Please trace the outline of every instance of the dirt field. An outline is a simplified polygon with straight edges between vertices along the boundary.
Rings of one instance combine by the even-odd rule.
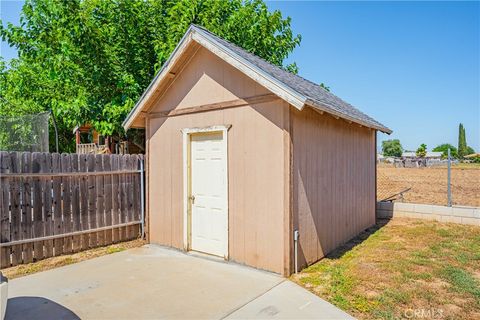
[[[443,205],[447,204],[447,167],[419,168],[396,168],[388,166],[379,166],[377,173],[377,197],[380,200],[408,188],[413,188],[404,194],[404,202]],[[480,166],[472,164],[470,165],[463,165],[453,166],[451,175],[452,187],[452,201],[454,205],[475,206],[480,208]]]
[[[332,253],[325,258],[291,278],[309,290],[360,319],[480,319],[480,227],[440,223],[420,220],[395,218],[387,222],[383,221]]]

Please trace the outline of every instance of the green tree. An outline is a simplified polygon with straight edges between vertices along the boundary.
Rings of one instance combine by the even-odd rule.
[[[477,156],[470,159],[473,163],[480,163],[480,156]]]
[[[300,35],[294,35],[290,26],[290,18],[284,18],[279,11],[270,12],[263,0],[183,0],[179,1],[127,0],[108,1],[100,0],[27,0],[22,8],[20,26],[0,24],[0,37],[18,50],[19,59],[11,59],[8,65],[0,59],[0,91],[9,104],[0,101],[0,114],[9,115],[39,112],[52,109],[58,121],[61,151],[73,149],[72,129],[78,124],[91,123],[102,135],[124,136],[121,123],[156,73],[165,62],[191,23],[200,25],[274,64],[293,72],[298,71],[295,64],[284,66],[284,61],[301,40]]]
[[[401,144],[399,139],[395,139],[391,140],[386,140],[382,141],[382,152],[384,156],[398,157],[402,157],[401,156],[403,152],[403,148]]]
[[[458,145],[458,155],[460,159],[463,159],[464,156],[468,154],[465,129],[462,123],[460,123],[459,126]]]
[[[417,150],[416,151],[416,156],[419,157],[425,157],[427,152],[427,145],[425,144],[421,144]]]
[[[472,147],[468,146],[467,146],[466,150],[466,154],[464,155],[468,155],[476,153],[475,152],[475,151]]]
[[[328,86],[326,86],[323,82],[318,85],[327,91],[330,92],[330,87]]]
[[[432,151],[437,152],[443,152],[442,157],[445,158],[448,156],[448,149],[450,148],[452,158],[458,158],[458,155],[457,148],[450,144],[446,143],[439,145],[432,150]]]

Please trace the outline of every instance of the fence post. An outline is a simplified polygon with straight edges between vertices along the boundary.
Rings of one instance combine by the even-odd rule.
[[[448,149],[448,164],[447,168],[448,172],[447,177],[447,199],[448,197],[447,203],[448,207],[450,207],[452,206],[451,189],[451,152],[449,147]]]
[[[144,207],[145,207],[144,203],[145,199],[144,177],[144,172],[145,174],[144,167],[144,159],[140,159],[140,181],[141,195],[140,199],[141,203],[141,239],[144,239],[145,221],[145,212]]]

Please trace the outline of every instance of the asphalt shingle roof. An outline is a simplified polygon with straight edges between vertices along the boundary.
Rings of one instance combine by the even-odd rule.
[[[194,25],[191,26],[198,32],[207,34],[221,45],[225,47],[278,81],[307,98],[307,104],[320,109],[317,105],[321,105],[323,110],[348,119],[355,120],[385,132],[390,133],[390,129],[374,119],[370,117],[353,106],[316,84],[297,75],[291,73],[277,66],[272,64],[261,58],[217,36],[204,28]]]

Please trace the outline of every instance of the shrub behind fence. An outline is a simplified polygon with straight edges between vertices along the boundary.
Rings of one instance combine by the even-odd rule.
[[[144,158],[140,155],[116,155],[70,154],[15,152],[0,152],[0,264],[2,268],[35,261],[51,257],[136,238],[140,235],[141,208],[140,163]]]

